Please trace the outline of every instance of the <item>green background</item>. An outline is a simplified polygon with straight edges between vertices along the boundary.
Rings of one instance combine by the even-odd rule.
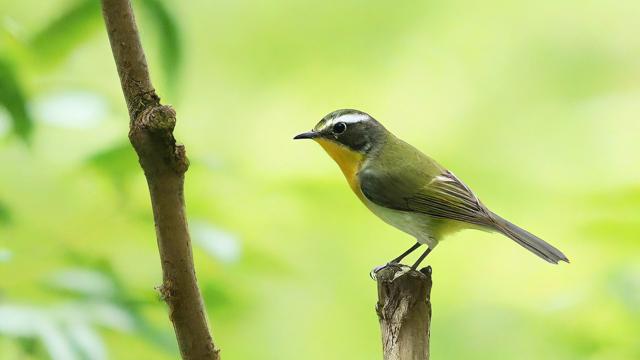
[[[292,142],[292,135],[308,130],[329,111],[347,107],[368,111],[397,135],[440,161],[466,182],[490,208],[564,250],[572,263],[552,267],[502,236],[469,230],[452,236],[426,259],[434,268],[432,350],[433,359],[640,359],[640,265],[640,40],[638,0],[496,1],[170,1],[133,1],[154,82],[165,102],[174,105],[178,113],[177,138],[185,145],[191,161],[185,188],[197,270],[216,344],[222,348],[223,359],[381,359],[375,285],[367,273],[412,245],[413,239],[374,218],[351,192],[334,162],[313,142]],[[0,1],[0,359],[174,359],[178,354],[165,307],[154,289],[161,277],[146,183],[126,139],[128,118],[97,1]]]

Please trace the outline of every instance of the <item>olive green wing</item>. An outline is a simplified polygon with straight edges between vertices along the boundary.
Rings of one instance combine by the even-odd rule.
[[[377,205],[397,210],[423,213],[436,218],[455,220],[478,225],[490,225],[489,212],[468,187],[450,172],[445,170],[434,176],[424,174],[416,178],[415,173],[376,171],[372,169],[363,169],[359,174],[360,186],[365,197]]]
[[[447,170],[431,180],[429,184],[407,200],[409,208],[414,211],[425,213],[435,217],[455,220],[478,225],[489,225],[492,223],[488,210],[466,184],[459,180],[454,174]]]

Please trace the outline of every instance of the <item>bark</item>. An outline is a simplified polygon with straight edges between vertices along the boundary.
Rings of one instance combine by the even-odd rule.
[[[163,283],[159,288],[163,300],[167,303],[182,359],[219,359],[219,350],[215,347],[210,334],[201,295],[197,284],[185,211],[183,191],[184,173],[189,168],[184,146],[177,144],[173,134],[176,118],[175,111],[170,107],[162,104],[151,83],[144,52],[140,40],[133,12],[129,0],[102,0],[102,10],[112,50],[130,117],[129,138],[138,155],[140,163],[148,183],[163,274]]]
[[[432,283],[430,266],[419,271],[409,270],[406,266],[390,265],[375,273],[378,286],[378,302],[376,306],[376,310],[379,319],[382,337],[384,360],[429,360],[429,344],[431,313],[430,295]]]

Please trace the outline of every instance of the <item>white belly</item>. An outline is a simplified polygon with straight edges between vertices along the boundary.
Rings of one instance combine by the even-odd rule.
[[[425,244],[432,248],[436,246],[437,240],[435,239],[431,230],[431,220],[429,216],[424,214],[414,213],[390,209],[380,206],[372,202],[365,198],[364,201],[366,206],[376,215],[384,221],[402,231],[411,235],[416,238],[418,242]]]

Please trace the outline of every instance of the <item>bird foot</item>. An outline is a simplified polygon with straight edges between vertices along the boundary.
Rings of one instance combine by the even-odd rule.
[[[392,261],[382,265],[375,266],[375,267],[371,270],[369,274],[372,280],[377,281],[377,273],[382,270],[390,266],[398,266],[402,268],[401,274],[406,272],[411,269],[410,268],[397,262]]]
[[[418,270],[411,266],[404,265],[400,263],[394,262],[390,262],[383,265],[379,265],[375,267],[371,270],[369,274],[371,278],[375,281],[377,281],[377,273],[382,270],[390,266],[395,266],[400,268],[400,271],[395,273],[394,278],[395,279],[409,272],[414,271],[418,271]],[[432,274],[432,270],[431,266],[427,266],[419,270],[419,271],[425,275],[429,276]]]
[[[377,280],[376,273],[377,275],[377,272],[383,269],[389,265],[389,263],[387,263],[387,264],[375,266],[370,272],[369,274],[371,279],[375,281]]]

